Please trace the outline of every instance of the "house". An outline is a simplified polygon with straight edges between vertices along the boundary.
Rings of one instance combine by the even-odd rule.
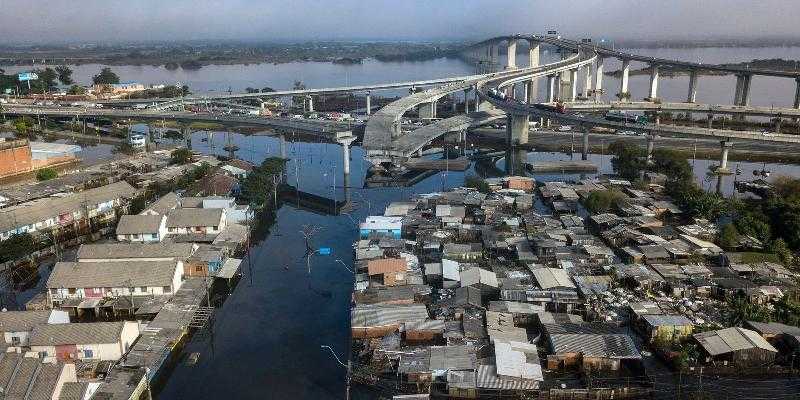
[[[240,180],[247,178],[248,172],[247,170],[231,165],[223,165],[220,169],[226,174]]]
[[[494,341],[496,374],[498,377],[526,381],[536,381],[540,382],[544,381],[542,369],[539,361],[537,345],[525,342],[505,341]]]
[[[192,254],[191,257],[187,258],[183,265],[183,272],[184,276],[212,276],[220,270],[226,257],[224,249],[216,246],[203,244],[198,247],[197,251]]]
[[[644,327],[645,336],[648,341],[661,340],[672,341],[681,339],[692,334],[693,328],[692,322],[686,317],[682,315],[668,315],[649,314],[641,316]]]
[[[165,215],[171,210],[179,207],[179,200],[177,194],[174,192],[170,192],[160,198],[154,203],[140,213],[140,215]]]
[[[34,327],[39,325],[69,323],[70,321],[68,313],[60,310],[42,310],[40,311],[6,311],[0,312],[0,330],[3,334],[4,338],[6,344],[12,346],[28,346],[29,340],[29,336]]]
[[[140,331],[138,323],[133,321],[112,322],[78,323],[65,324],[43,325],[35,327],[30,337],[30,350],[48,357],[54,357],[60,361],[88,360],[105,361],[117,361],[127,352],[134,341],[138,338]]]
[[[495,292],[498,290],[499,286],[496,275],[494,272],[478,267],[465,268],[460,273],[460,277],[461,287],[468,287],[470,286],[478,288],[482,293]]]
[[[483,246],[479,243],[468,243],[464,244],[454,243],[448,243],[443,246],[443,257],[448,259],[464,261],[477,260],[483,257]]]
[[[140,243],[120,243],[84,244],[78,249],[77,258],[77,262],[108,262],[131,261],[175,261],[179,260],[183,261],[190,257],[198,249],[198,245],[191,243],[173,243],[169,242],[155,243]]]
[[[763,366],[774,362],[778,350],[755,331],[737,327],[732,327],[725,329],[694,334],[693,337],[700,346],[704,357],[703,361],[707,363],[721,363],[725,366],[729,364],[742,367],[750,367]]]
[[[631,337],[623,333],[613,325],[601,323],[568,324],[544,324],[543,329],[547,338],[550,353],[547,357],[548,369],[559,369],[576,367],[588,371],[620,371],[624,362],[633,366],[641,364],[641,357]]]
[[[116,229],[117,241],[134,242],[160,242],[167,236],[167,217],[163,215],[156,215],[147,214],[143,215],[122,215]]]
[[[362,239],[368,238],[372,235],[389,236],[396,239],[400,239],[402,235],[402,217],[370,216],[363,223],[359,224],[360,235]]]
[[[406,281],[406,276],[408,268],[406,259],[401,258],[382,258],[368,261],[367,265],[368,275],[372,278],[374,277],[378,279],[380,284],[387,286],[405,285]]]
[[[212,196],[227,196],[237,194],[240,187],[239,180],[224,173],[218,172],[220,173],[214,173],[199,182],[199,192],[206,195]]]
[[[105,221],[115,218],[116,211],[126,208],[128,203],[136,194],[136,190],[126,182],[121,181],[115,183],[66,195],[43,198],[4,208],[0,213],[0,240],[5,240],[14,234],[27,232],[33,234],[48,232],[53,229],[60,228],[90,218],[98,222]]]
[[[532,272],[540,288],[544,289],[565,288],[576,289],[576,287],[569,276],[566,270],[553,268],[534,268]]]
[[[773,322],[768,323],[752,321],[745,321],[745,327],[753,330],[757,332],[771,344],[777,348],[788,353],[793,353],[800,352],[800,327],[792,326],[784,324]]]
[[[183,270],[181,261],[120,261],[116,262],[57,262],[54,267],[46,284],[48,292],[48,303],[55,308],[67,299],[100,299],[108,297],[133,296],[146,296],[172,294],[176,292],[182,284]]]
[[[414,303],[416,304],[395,304],[357,305],[352,309],[351,316],[351,322],[352,336],[357,339],[374,338],[381,338],[388,334],[398,330],[407,323],[416,323],[428,320],[429,316],[426,306],[422,304]]]
[[[176,234],[197,234],[214,235],[218,234],[225,229],[226,221],[226,214],[224,209],[197,209],[182,208],[171,210],[168,214],[166,222],[167,233],[171,235]]]
[[[212,196],[206,197],[184,197],[180,199],[181,208],[224,209],[226,216],[227,223],[246,223],[252,216],[252,212],[248,205],[237,205],[234,197]]]
[[[5,352],[0,354],[0,386],[3,390],[3,399],[28,399],[32,400],[45,399],[65,399],[59,396],[65,386],[77,382],[76,367],[75,363],[66,363],[50,359],[42,359],[38,354],[30,353]]]

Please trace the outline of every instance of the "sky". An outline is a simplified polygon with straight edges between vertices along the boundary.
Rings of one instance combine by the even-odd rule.
[[[0,5],[0,38],[6,42],[61,42],[175,41],[204,39],[289,40],[359,39],[446,40],[477,39],[499,34],[520,33],[538,33],[554,29],[566,36],[620,39],[651,39],[800,37],[800,25],[796,21],[799,0],[507,0],[133,0],[1,0]]]

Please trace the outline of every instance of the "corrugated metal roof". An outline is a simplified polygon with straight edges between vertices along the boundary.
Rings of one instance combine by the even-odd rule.
[[[481,388],[492,389],[525,390],[534,390],[539,388],[540,384],[540,380],[533,380],[509,379],[498,376],[494,365],[479,365],[477,373],[477,387]]]
[[[484,284],[491,287],[497,288],[498,286],[497,278],[495,273],[478,267],[473,267],[461,271],[460,275],[461,287],[471,286],[479,284]]]
[[[352,311],[351,324],[352,328],[359,328],[378,327],[413,322],[426,321],[429,317],[427,310],[424,304],[411,304],[407,305],[357,305]]]
[[[720,330],[704,332],[693,335],[697,341],[698,341],[708,354],[714,356],[727,353],[755,348],[760,348],[772,352],[778,351],[762,337],[753,331],[736,327],[732,327]]]
[[[474,370],[476,366],[477,362],[476,350],[474,346],[470,345],[463,345],[459,346],[434,346],[430,347],[430,367],[432,371],[468,370]]]
[[[642,317],[648,324],[655,327],[664,326],[693,326],[692,322],[686,317],[682,315],[665,315],[647,314]]]
[[[537,269],[532,269],[533,274],[540,287],[543,289],[549,289],[559,287],[575,288],[575,286],[565,270],[552,268],[539,268]]]
[[[623,334],[550,334],[549,339],[554,353],[579,353],[586,357],[597,357],[621,359],[640,359],[641,357],[634,344],[630,336]]]

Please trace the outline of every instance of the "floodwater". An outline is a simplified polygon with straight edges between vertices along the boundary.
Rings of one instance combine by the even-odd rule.
[[[356,236],[356,223],[371,213],[381,213],[388,203],[408,198],[412,194],[436,191],[462,184],[465,172],[438,173],[409,188],[362,189],[367,166],[360,147],[352,150],[352,172],[348,191],[356,207],[349,215],[330,216],[297,209],[285,204],[278,212],[275,223],[266,239],[253,245],[250,260],[243,264],[244,276],[215,314],[211,330],[197,335],[187,346],[185,354],[196,352],[201,354],[196,364],[179,363],[158,395],[158,399],[283,399],[327,399],[344,397],[345,370],[323,346],[331,346],[341,360],[347,358],[349,334],[349,310],[352,276],[337,260],[349,266],[354,262],[351,245]],[[337,65],[326,63],[305,63],[211,66],[195,71],[168,71],[162,67],[142,66],[112,67],[122,79],[147,83],[186,83],[197,93],[240,91],[249,86],[289,89],[294,80],[301,80],[309,87],[326,87],[432,78],[475,73],[473,67],[457,60],[442,59],[415,63],[384,63],[368,61],[361,65]],[[307,192],[341,199],[345,196],[341,174],[342,154],[339,146],[321,143],[297,143],[288,145],[288,182]],[[728,62],[757,58],[800,57],[800,48],[724,49],[631,50],[640,53],[694,60],[701,57],[703,62]],[[782,79],[754,78],[752,104],[790,106],[794,92],[794,82]],[[231,141],[240,147],[238,157],[257,163],[280,152],[277,138],[231,134]],[[733,96],[734,77],[701,77],[697,101],[728,104]],[[686,77],[660,80],[660,98],[678,101],[685,99],[688,83]],[[318,230],[311,240],[312,248],[330,247],[333,255],[312,257],[310,274],[305,263],[306,246],[300,231],[305,224]],[[215,134],[213,150],[202,139],[207,135],[197,132],[192,139],[194,149],[223,155],[224,132]],[[85,85],[101,65],[83,65],[74,68],[76,80]],[[646,96],[647,76],[631,77],[631,89],[636,99]],[[711,189],[715,183],[706,181],[705,172],[714,161],[697,160],[695,166],[698,182]],[[798,166],[766,164],[773,173],[800,174]],[[590,159],[600,166],[600,173],[610,172],[609,156],[591,154]],[[530,153],[529,159],[564,159],[570,156],[556,153]],[[535,176],[541,180],[573,179],[580,176],[553,174]],[[764,165],[739,163],[745,177]],[[612,97],[618,86],[617,80],[606,77],[604,85]],[[554,61],[555,53],[545,53],[541,62]],[[606,71],[616,70],[615,62],[607,60]],[[519,65],[527,64],[527,57],[519,54]],[[723,192],[730,193],[730,183],[725,183]],[[403,90],[383,93],[393,95],[402,94]],[[543,97],[544,85],[539,84],[539,94]]]

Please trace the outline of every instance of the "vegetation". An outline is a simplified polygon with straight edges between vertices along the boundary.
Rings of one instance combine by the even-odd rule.
[[[127,97],[134,99],[159,98],[168,98],[188,96],[191,93],[187,84],[180,87],[173,85],[168,85],[160,89],[148,89],[143,91],[132,93]]]
[[[93,76],[92,80],[94,84],[119,84],[120,80],[119,76],[115,73],[108,67],[104,67],[99,74]]]
[[[18,259],[28,255],[37,249],[37,246],[32,236],[28,233],[20,233],[11,235],[8,239],[0,242],[0,262],[5,262]]]
[[[242,182],[240,198],[244,201],[257,207],[261,207],[267,203],[272,197],[273,190],[276,189],[277,182],[276,178],[281,176],[285,167],[286,160],[278,157],[271,157],[264,160],[260,166],[256,166],[253,171],[249,173],[246,179]]]
[[[591,192],[584,200],[583,204],[587,211],[594,214],[607,212],[608,211],[625,197],[621,192],[615,189],[608,190]]]
[[[39,181],[45,181],[54,179],[58,177],[58,174],[56,170],[48,167],[49,168],[43,168],[38,170],[36,174],[36,179]]]
[[[173,150],[170,155],[170,160],[172,164],[186,164],[192,161],[192,152],[185,148],[178,148],[180,149]]]
[[[724,249],[729,250],[734,250],[738,247],[739,243],[740,236],[735,224],[729,223],[724,225],[721,231],[720,236],[720,244]]]
[[[73,85],[68,89],[67,94],[72,95],[82,95],[86,94],[87,90],[83,87],[78,85]]]
[[[21,118],[17,118],[13,123],[17,136],[22,136],[27,137],[31,126],[30,121],[23,117]]]
[[[465,187],[477,189],[481,193],[487,194],[491,192],[491,189],[486,181],[477,176],[473,175],[469,175],[465,177]]]
[[[64,85],[70,85],[74,83],[72,76],[73,71],[69,67],[65,65],[60,65],[54,68],[57,74],[58,80]]]

